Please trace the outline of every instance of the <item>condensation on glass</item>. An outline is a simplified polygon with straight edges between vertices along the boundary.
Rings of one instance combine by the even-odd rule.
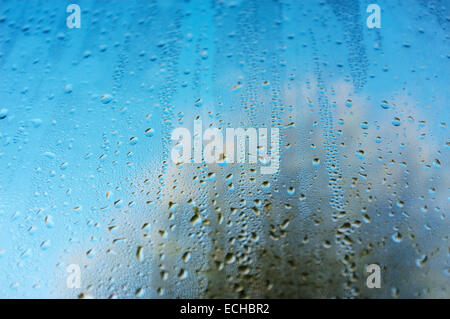
[[[125,298],[225,297],[230,298],[390,297],[449,298],[449,131],[449,3],[445,1],[376,1],[381,9],[381,29],[366,27],[368,1],[109,1],[76,1],[81,9],[81,28],[68,28],[65,1],[0,1],[0,297]],[[280,168],[275,174],[260,174],[260,165],[247,163],[223,165],[200,163],[177,165],[171,161],[171,132],[178,127],[193,129],[195,120],[201,120],[205,128],[280,128]],[[381,288],[367,288],[367,268],[372,263],[381,268]]]

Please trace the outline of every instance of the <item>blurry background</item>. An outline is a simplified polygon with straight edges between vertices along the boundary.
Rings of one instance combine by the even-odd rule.
[[[169,298],[181,297],[372,298],[450,298],[448,127],[449,114],[450,1],[376,1],[381,8],[381,29],[368,29],[366,8],[373,1],[218,1],[10,1],[0,0],[0,298],[22,297]],[[187,164],[177,167],[170,159],[172,129],[185,126],[192,131],[195,118],[202,119],[204,127],[278,127],[280,131],[280,172],[261,176],[258,164],[215,165]],[[381,289],[367,289],[365,268],[373,262],[381,266]],[[81,29],[68,29],[66,6],[76,2],[81,8]],[[81,288],[67,288],[68,265],[77,264],[81,270]]]

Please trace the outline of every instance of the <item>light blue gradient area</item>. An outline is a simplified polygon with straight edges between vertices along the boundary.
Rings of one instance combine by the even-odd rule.
[[[366,6],[374,1],[10,1],[0,0],[0,202],[0,298],[147,297],[386,297],[449,298],[449,156],[450,1],[375,1],[381,8],[381,29],[366,28]],[[261,176],[241,166],[220,168],[187,164],[178,169],[170,160],[170,132],[180,126],[192,129],[196,116],[212,127],[280,127],[281,172],[272,176]],[[382,264],[383,288],[370,290],[365,287],[365,265],[372,263]],[[66,5],[76,3],[82,8],[80,30],[66,27]],[[69,290],[66,285],[68,264],[81,265],[82,288]],[[197,209],[204,223],[189,222]],[[336,195],[328,186],[334,181],[338,188]],[[311,165],[313,158],[320,158],[320,166]],[[269,179],[270,190],[259,187]],[[352,230],[339,232],[347,222]],[[219,212],[229,222],[219,223]],[[235,261],[226,257],[231,252],[237,256]],[[390,108],[380,107],[384,100]],[[339,171],[337,182],[332,176]]]

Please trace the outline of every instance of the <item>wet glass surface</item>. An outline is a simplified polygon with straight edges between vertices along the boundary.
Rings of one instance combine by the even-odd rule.
[[[449,298],[449,141],[450,1],[376,1],[381,10],[381,28],[369,28],[366,22],[368,1],[76,1],[81,9],[81,28],[68,28],[66,8],[72,1],[0,1],[0,278],[0,297],[116,298],[244,298],[352,298]],[[194,121],[201,121],[204,130],[234,128],[279,129],[279,166],[275,173],[262,174],[263,163],[178,163],[171,160],[174,143],[170,137],[175,128],[188,128],[195,144]],[[381,266],[381,289],[367,287],[369,264]],[[70,276],[79,273],[79,282]]]

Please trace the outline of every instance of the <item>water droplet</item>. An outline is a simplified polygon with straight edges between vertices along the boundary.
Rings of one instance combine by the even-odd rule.
[[[397,243],[400,243],[402,240],[402,235],[398,232],[394,233],[392,236],[392,240]]]
[[[395,126],[400,126],[401,123],[399,118],[398,117],[394,117],[393,121],[392,119],[392,124]]]
[[[320,165],[320,159],[318,158],[314,158],[312,161],[312,165],[316,167]]]
[[[0,120],[3,119],[5,119],[6,118],[8,114],[8,110],[4,108],[3,108],[1,109],[0,110]]]
[[[103,104],[107,104],[111,102],[113,98],[111,95],[107,94],[103,94],[100,99]]]
[[[154,130],[153,128],[149,128],[145,130],[145,135],[149,137],[150,137],[154,135]]]
[[[142,262],[144,259],[144,255],[143,248],[142,246],[138,246],[137,249],[136,255],[139,262]]]
[[[381,104],[381,107],[384,109],[389,109],[390,107],[389,103],[385,100],[383,100]]]

